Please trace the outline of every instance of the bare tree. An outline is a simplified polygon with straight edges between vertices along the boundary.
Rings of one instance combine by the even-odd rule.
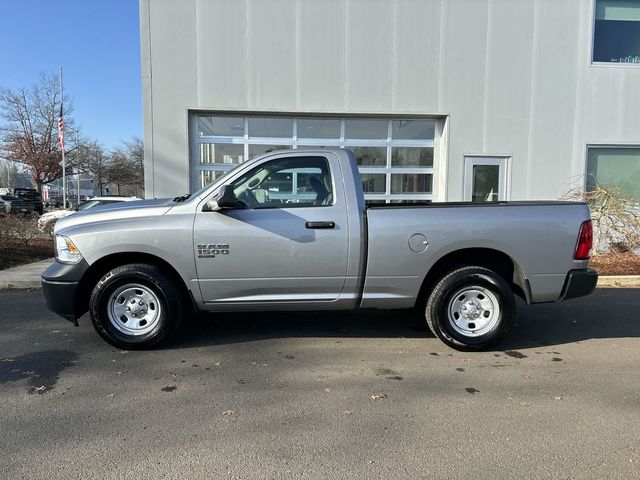
[[[139,196],[139,191],[144,191],[144,175],[143,171],[144,155],[143,141],[135,136],[131,142],[124,142],[123,148],[114,149],[111,153],[110,158],[109,173],[110,183],[116,186],[117,195],[124,194],[134,196]]]
[[[110,156],[103,146],[95,140],[89,139],[83,139],[78,145],[71,157],[77,171],[88,175],[93,179],[95,187],[100,190],[100,195],[103,195],[104,189],[109,182],[109,174]]]
[[[42,185],[61,177],[61,151],[57,142],[57,120],[59,116],[61,99],[56,77],[52,75],[41,74],[39,82],[31,87],[14,90],[6,88],[0,89],[0,114],[4,121],[0,129],[0,155],[8,160],[27,165],[31,171],[33,181],[40,192]],[[72,110],[70,101],[65,97],[64,121],[66,149],[71,152],[76,148],[78,137],[70,114]]]

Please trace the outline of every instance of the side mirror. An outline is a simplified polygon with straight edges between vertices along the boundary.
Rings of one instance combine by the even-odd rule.
[[[217,197],[209,202],[205,205],[205,211],[219,211],[225,209],[230,209],[243,208],[243,204],[236,198],[232,185],[223,185],[221,188]]]

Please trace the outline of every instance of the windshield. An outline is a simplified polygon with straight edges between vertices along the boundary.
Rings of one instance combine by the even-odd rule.
[[[33,190],[21,190],[15,189],[14,192],[16,196],[38,196],[37,191]]]
[[[241,167],[245,165],[243,164],[242,164],[237,165],[237,166],[223,174],[223,175],[212,182],[212,183],[208,184],[202,188],[192,194],[191,193],[191,197],[197,197],[201,195],[203,193],[210,188],[213,183],[216,183],[227,177],[231,174],[233,173]]]
[[[98,200],[90,200],[80,204],[77,208],[78,211],[94,207],[100,205],[100,201]]]

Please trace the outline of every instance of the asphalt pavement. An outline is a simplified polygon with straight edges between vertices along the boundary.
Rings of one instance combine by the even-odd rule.
[[[205,315],[194,317],[171,344],[155,351],[123,352],[99,339],[86,315],[78,328],[48,312],[39,291],[0,291],[0,479],[182,478],[233,479],[274,478],[447,478],[640,479],[640,289],[598,289],[592,296],[561,303],[528,307],[520,302],[518,318],[506,341],[492,352],[466,353],[451,350],[431,335],[420,317],[409,312],[316,313],[310,312]]]

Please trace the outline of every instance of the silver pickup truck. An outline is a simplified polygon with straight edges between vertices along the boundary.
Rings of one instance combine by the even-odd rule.
[[[590,215],[586,204],[566,202],[523,202],[366,205],[358,169],[351,151],[318,149],[281,151],[247,161],[199,192],[169,200],[135,201],[94,209],[59,220],[55,228],[56,261],[42,275],[43,290],[49,309],[74,322],[88,310],[97,332],[109,343],[122,348],[149,348],[169,338],[184,318],[196,311],[399,309],[419,308],[425,315],[427,325],[440,339],[453,348],[479,350],[495,344],[506,334],[515,313],[514,293],[530,304],[568,299],[592,293],[597,281],[597,273],[587,268],[592,240]]]

